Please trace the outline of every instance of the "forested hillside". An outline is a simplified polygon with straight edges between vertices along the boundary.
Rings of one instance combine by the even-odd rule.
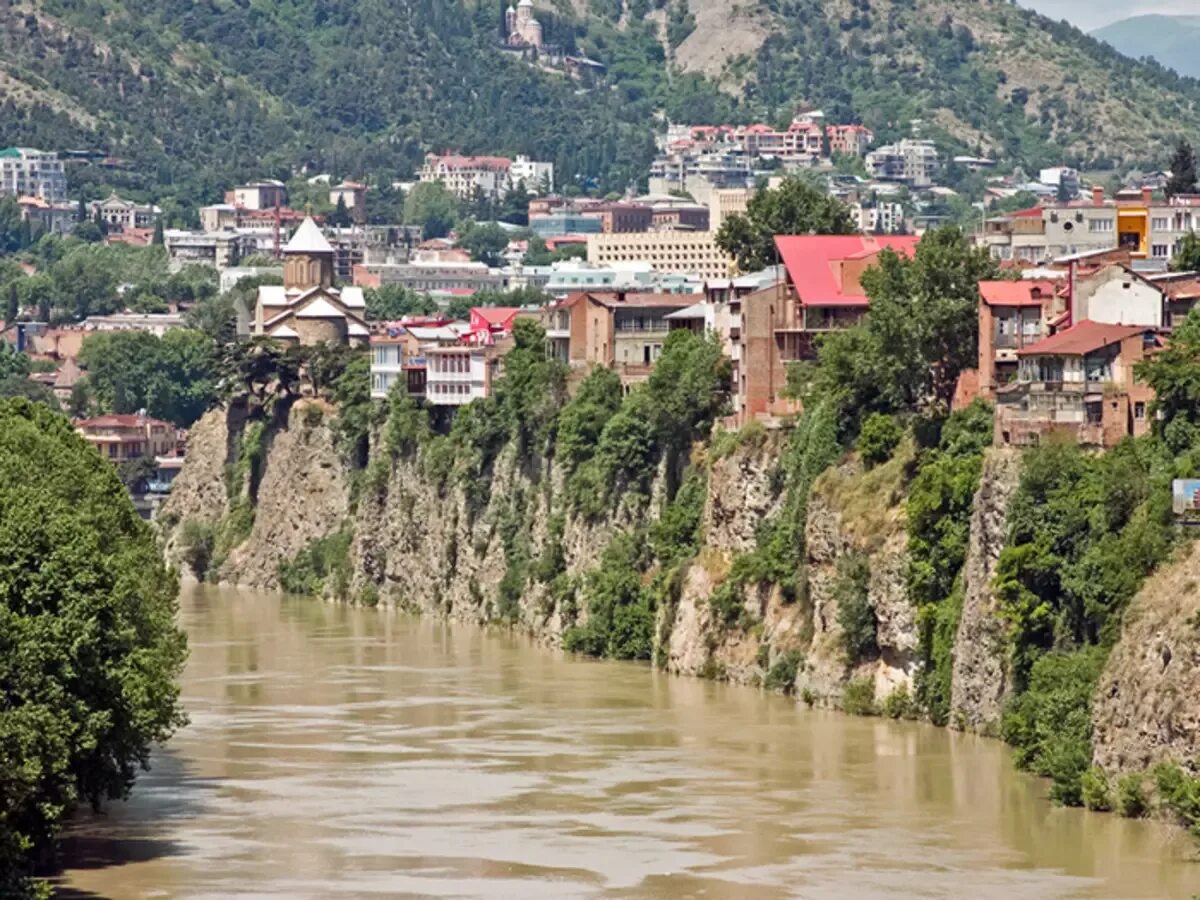
[[[466,152],[525,153],[556,162],[560,176],[603,190],[619,189],[644,176],[662,120],[787,120],[798,104],[821,105],[838,119],[863,120],[885,138],[900,135],[913,117],[924,120],[924,133],[1030,166],[1063,159],[1083,165],[1157,162],[1177,134],[1195,130],[1200,84],[1153,65],[1132,62],[1074,29],[997,0],[538,0],[547,40],[604,62],[608,79],[591,88],[498,48],[505,0],[8,0],[0,3],[0,134],[2,141],[58,149],[92,149],[125,161],[126,168],[78,167],[71,178],[79,193],[95,194],[102,184],[179,199],[185,206],[211,200],[232,180],[255,174],[285,176],[304,163],[342,175],[407,176],[426,150],[452,148]]]

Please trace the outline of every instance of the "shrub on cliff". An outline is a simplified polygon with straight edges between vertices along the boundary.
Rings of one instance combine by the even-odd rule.
[[[1016,748],[1016,760],[1019,766],[1052,779],[1051,798],[1067,805],[1080,805],[1083,801],[1083,777],[1091,762],[1091,700],[1095,684],[1104,663],[1105,654],[1102,648],[1091,647],[1073,652],[1058,651],[1041,656],[1032,667],[1027,688],[1010,703],[1003,717],[1002,732],[1003,738]]]
[[[127,795],[139,767],[147,768],[152,744],[163,741],[185,721],[178,705],[177,681],[186,653],[185,637],[174,625],[177,583],[163,563],[150,528],[137,515],[114,470],[72,428],[68,420],[42,406],[19,400],[0,402],[0,896],[19,896],[33,889],[27,877],[29,856],[46,852],[64,819],[79,800],[97,804]],[[37,460],[37,478],[30,478],[30,460]]]
[[[903,435],[903,430],[894,417],[879,413],[873,413],[866,418],[860,431],[857,445],[863,464],[869,468],[886,461],[895,449]]]

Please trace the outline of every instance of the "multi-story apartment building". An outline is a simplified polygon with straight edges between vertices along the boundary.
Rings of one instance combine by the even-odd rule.
[[[65,169],[57,154],[30,148],[8,147],[0,151],[0,195],[37,197],[51,204],[63,203],[68,199]]]
[[[406,263],[389,263],[363,262],[352,267],[353,284],[364,287],[379,287],[386,284],[396,284],[417,292],[476,292],[484,290],[498,290],[504,287],[504,275],[497,270],[490,269],[482,263],[471,261],[446,261],[418,258]]]
[[[504,157],[482,156],[466,156],[454,154],[439,155],[428,154],[419,174],[419,180],[426,183],[441,182],[449,192],[462,199],[470,199],[480,192],[484,197],[495,200],[502,198],[513,185],[511,174],[512,161]]]
[[[723,223],[729,216],[745,214],[747,210],[749,201],[755,191],[751,188],[743,187],[715,190],[710,193],[708,205],[710,213],[709,222],[709,227],[713,232],[718,231]]]
[[[646,262],[657,271],[667,273],[696,274],[703,278],[716,278],[728,276],[733,260],[717,245],[713,232],[660,231],[640,234],[596,234],[587,236],[588,263],[601,266],[638,261]]]
[[[1200,195],[1178,195],[1168,200],[1156,200],[1151,189],[1119,193],[1115,198],[1106,199],[1103,188],[1096,186],[1089,200],[1035,207],[986,220],[982,241],[996,259],[1036,263],[1076,254],[1115,249],[1127,251],[1135,260],[1155,260],[1164,268],[1173,256],[1179,243],[1185,235],[1200,227]]]
[[[220,232],[212,233],[167,229],[164,233],[164,243],[173,264],[177,266],[187,264],[206,264],[221,270],[236,265],[243,257],[257,252],[253,237],[233,232]]]
[[[927,187],[932,184],[939,167],[939,156],[933,141],[905,138],[895,144],[881,146],[866,154],[865,162],[868,173],[875,179],[902,182],[914,187]]]
[[[288,203],[288,192],[285,184],[277,180],[265,180],[238,186],[225,194],[225,203],[250,210],[266,210],[278,207],[286,207]]]
[[[830,154],[862,157],[866,154],[870,145],[874,138],[873,132],[863,125],[831,125],[826,128]]]
[[[424,350],[425,366],[425,396],[428,403],[435,406],[460,406],[490,396],[492,383],[499,373],[501,356],[495,347],[440,345],[428,345]]]
[[[1016,281],[988,280],[979,282],[978,395],[992,399],[997,389],[1015,380],[1018,366],[1017,351],[1041,340],[1046,334],[1047,324],[1058,312],[1058,289],[1060,282],[1046,279]]]
[[[996,391],[995,442],[1001,446],[1031,446],[1056,435],[1084,446],[1111,447],[1127,436],[1146,434],[1150,426],[1149,410],[1154,391],[1134,377],[1134,366],[1161,343],[1154,330],[1140,325],[1109,324],[1085,320],[1017,351],[1019,362],[1016,381]]]
[[[783,277],[731,302],[733,340],[738,346],[738,412],[742,423],[758,417],[796,412],[796,402],[785,395],[788,364],[813,359],[818,335],[860,323],[870,306],[861,284],[862,273],[875,264],[884,248],[909,256],[914,252],[918,237],[855,235],[850,236],[776,236],[776,245],[783,263]]]
[[[569,364],[576,369],[587,370],[599,365],[614,368],[626,386],[645,380],[659,357],[670,328],[668,314],[691,306],[697,301],[695,296],[671,294],[585,292],[572,295],[556,307],[556,312],[569,311],[569,332],[567,336],[567,355]],[[568,321],[560,316],[551,323],[557,325],[555,339],[561,341],[561,326]]]

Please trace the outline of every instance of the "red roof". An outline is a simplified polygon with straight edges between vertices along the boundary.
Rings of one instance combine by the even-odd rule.
[[[1055,296],[1055,283],[1047,279],[1013,281],[1009,280],[987,280],[979,282],[980,296],[985,303],[991,306],[1040,306],[1043,298]]]
[[[1149,330],[1146,326],[1122,325],[1095,322],[1090,320],[1084,320],[1063,331],[1041,340],[1018,351],[1018,356],[1051,355],[1081,356]]]
[[[512,320],[519,312],[519,308],[513,307],[475,307],[470,310],[472,319],[478,318],[492,328],[506,328],[510,325]]]
[[[607,308],[627,308],[664,307],[685,308],[701,301],[703,295],[693,294],[659,293],[647,292],[629,292],[622,294],[611,292],[594,292],[588,291],[567,298],[571,306],[579,296],[586,296],[595,302]]]
[[[861,293],[845,293],[836,264],[843,261],[868,257],[884,249],[890,249],[902,255],[911,256],[919,240],[916,236],[841,235],[837,236],[781,235],[775,237],[775,243],[802,306],[865,306],[870,301]]]

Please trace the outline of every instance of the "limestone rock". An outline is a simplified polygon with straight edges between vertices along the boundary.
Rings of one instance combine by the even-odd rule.
[[[1020,479],[1020,456],[1016,450],[992,449],[985,454],[980,484],[974,499],[967,554],[963,569],[964,589],[963,609],[955,642],[952,682],[950,725],[973,731],[992,732],[998,728],[1003,706],[1010,690],[1004,624],[999,616],[998,603],[991,586],[1006,538],[1008,506]]]

